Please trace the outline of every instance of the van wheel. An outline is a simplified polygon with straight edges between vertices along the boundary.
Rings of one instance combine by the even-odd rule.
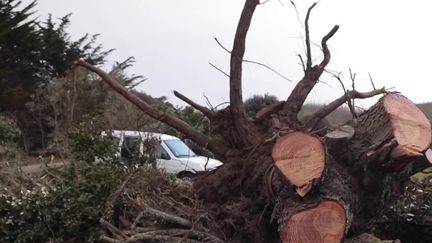
[[[195,176],[195,174],[190,172],[188,172],[184,171],[186,172],[181,172],[178,174],[177,175],[178,178],[183,180],[186,181],[192,182],[192,181]]]

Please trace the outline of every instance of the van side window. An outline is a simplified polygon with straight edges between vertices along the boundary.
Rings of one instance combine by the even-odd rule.
[[[140,145],[140,138],[136,137],[125,137],[122,145],[121,152],[121,159],[124,160],[129,161],[133,159],[134,157],[139,155]]]

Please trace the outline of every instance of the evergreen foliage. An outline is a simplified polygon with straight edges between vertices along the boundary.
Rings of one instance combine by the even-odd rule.
[[[51,81],[55,78],[60,77],[65,75],[72,62],[80,58],[94,64],[99,64],[103,63],[106,56],[111,50],[107,51],[103,51],[101,45],[95,45],[97,35],[92,36],[86,35],[76,41],[72,41],[66,30],[70,22],[70,14],[59,19],[58,24],[50,15],[45,21],[41,21],[34,16],[36,3],[36,0],[24,7],[21,1],[13,0],[0,0],[0,112],[11,111],[18,109],[23,109],[26,102],[30,100],[35,88]]]

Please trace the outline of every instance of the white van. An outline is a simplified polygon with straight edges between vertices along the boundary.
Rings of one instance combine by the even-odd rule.
[[[155,133],[132,131],[113,130],[112,135],[118,142],[118,155],[122,161],[127,162],[134,154],[138,153],[142,155],[146,154],[147,149],[145,145],[148,139],[156,139],[157,143],[154,145],[154,151],[156,159],[157,167],[164,170],[168,173],[174,174],[181,178],[192,178],[197,172],[206,171],[210,171],[215,169],[223,163],[219,161],[211,158],[196,155],[185,143],[178,138],[170,135]]]

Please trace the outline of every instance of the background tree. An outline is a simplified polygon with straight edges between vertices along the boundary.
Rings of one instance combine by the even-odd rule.
[[[245,100],[244,104],[245,108],[246,111],[249,116],[254,117],[258,112],[259,111],[266,106],[276,103],[279,101],[277,97],[276,96],[267,94],[261,95],[254,94],[253,96]]]
[[[40,148],[45,145],[46,136],[53,128],[44,122],[43,116],[52,116],[52,110],[39,109],[35,111],[25,105],[29,102],[33,102],[33,109],[35,104],[36,89],[43,87],[58,78],[65,76],[73,61],[80,58],[94,64],[102,64],[105,58],[111,50],[103,51],[101,45],[95,45],[97,34],[91,37],[86,35],[76,41],[72,41],[66,30],[70,22],[68,15],[59,19],[57,24],[50,15],[44,22],[33,17],[36,1],[22,7],[22,1],[10,0],[1,0],[0,6],[0,113],[12,113],[22,131],[25,147],[29,150]]]

